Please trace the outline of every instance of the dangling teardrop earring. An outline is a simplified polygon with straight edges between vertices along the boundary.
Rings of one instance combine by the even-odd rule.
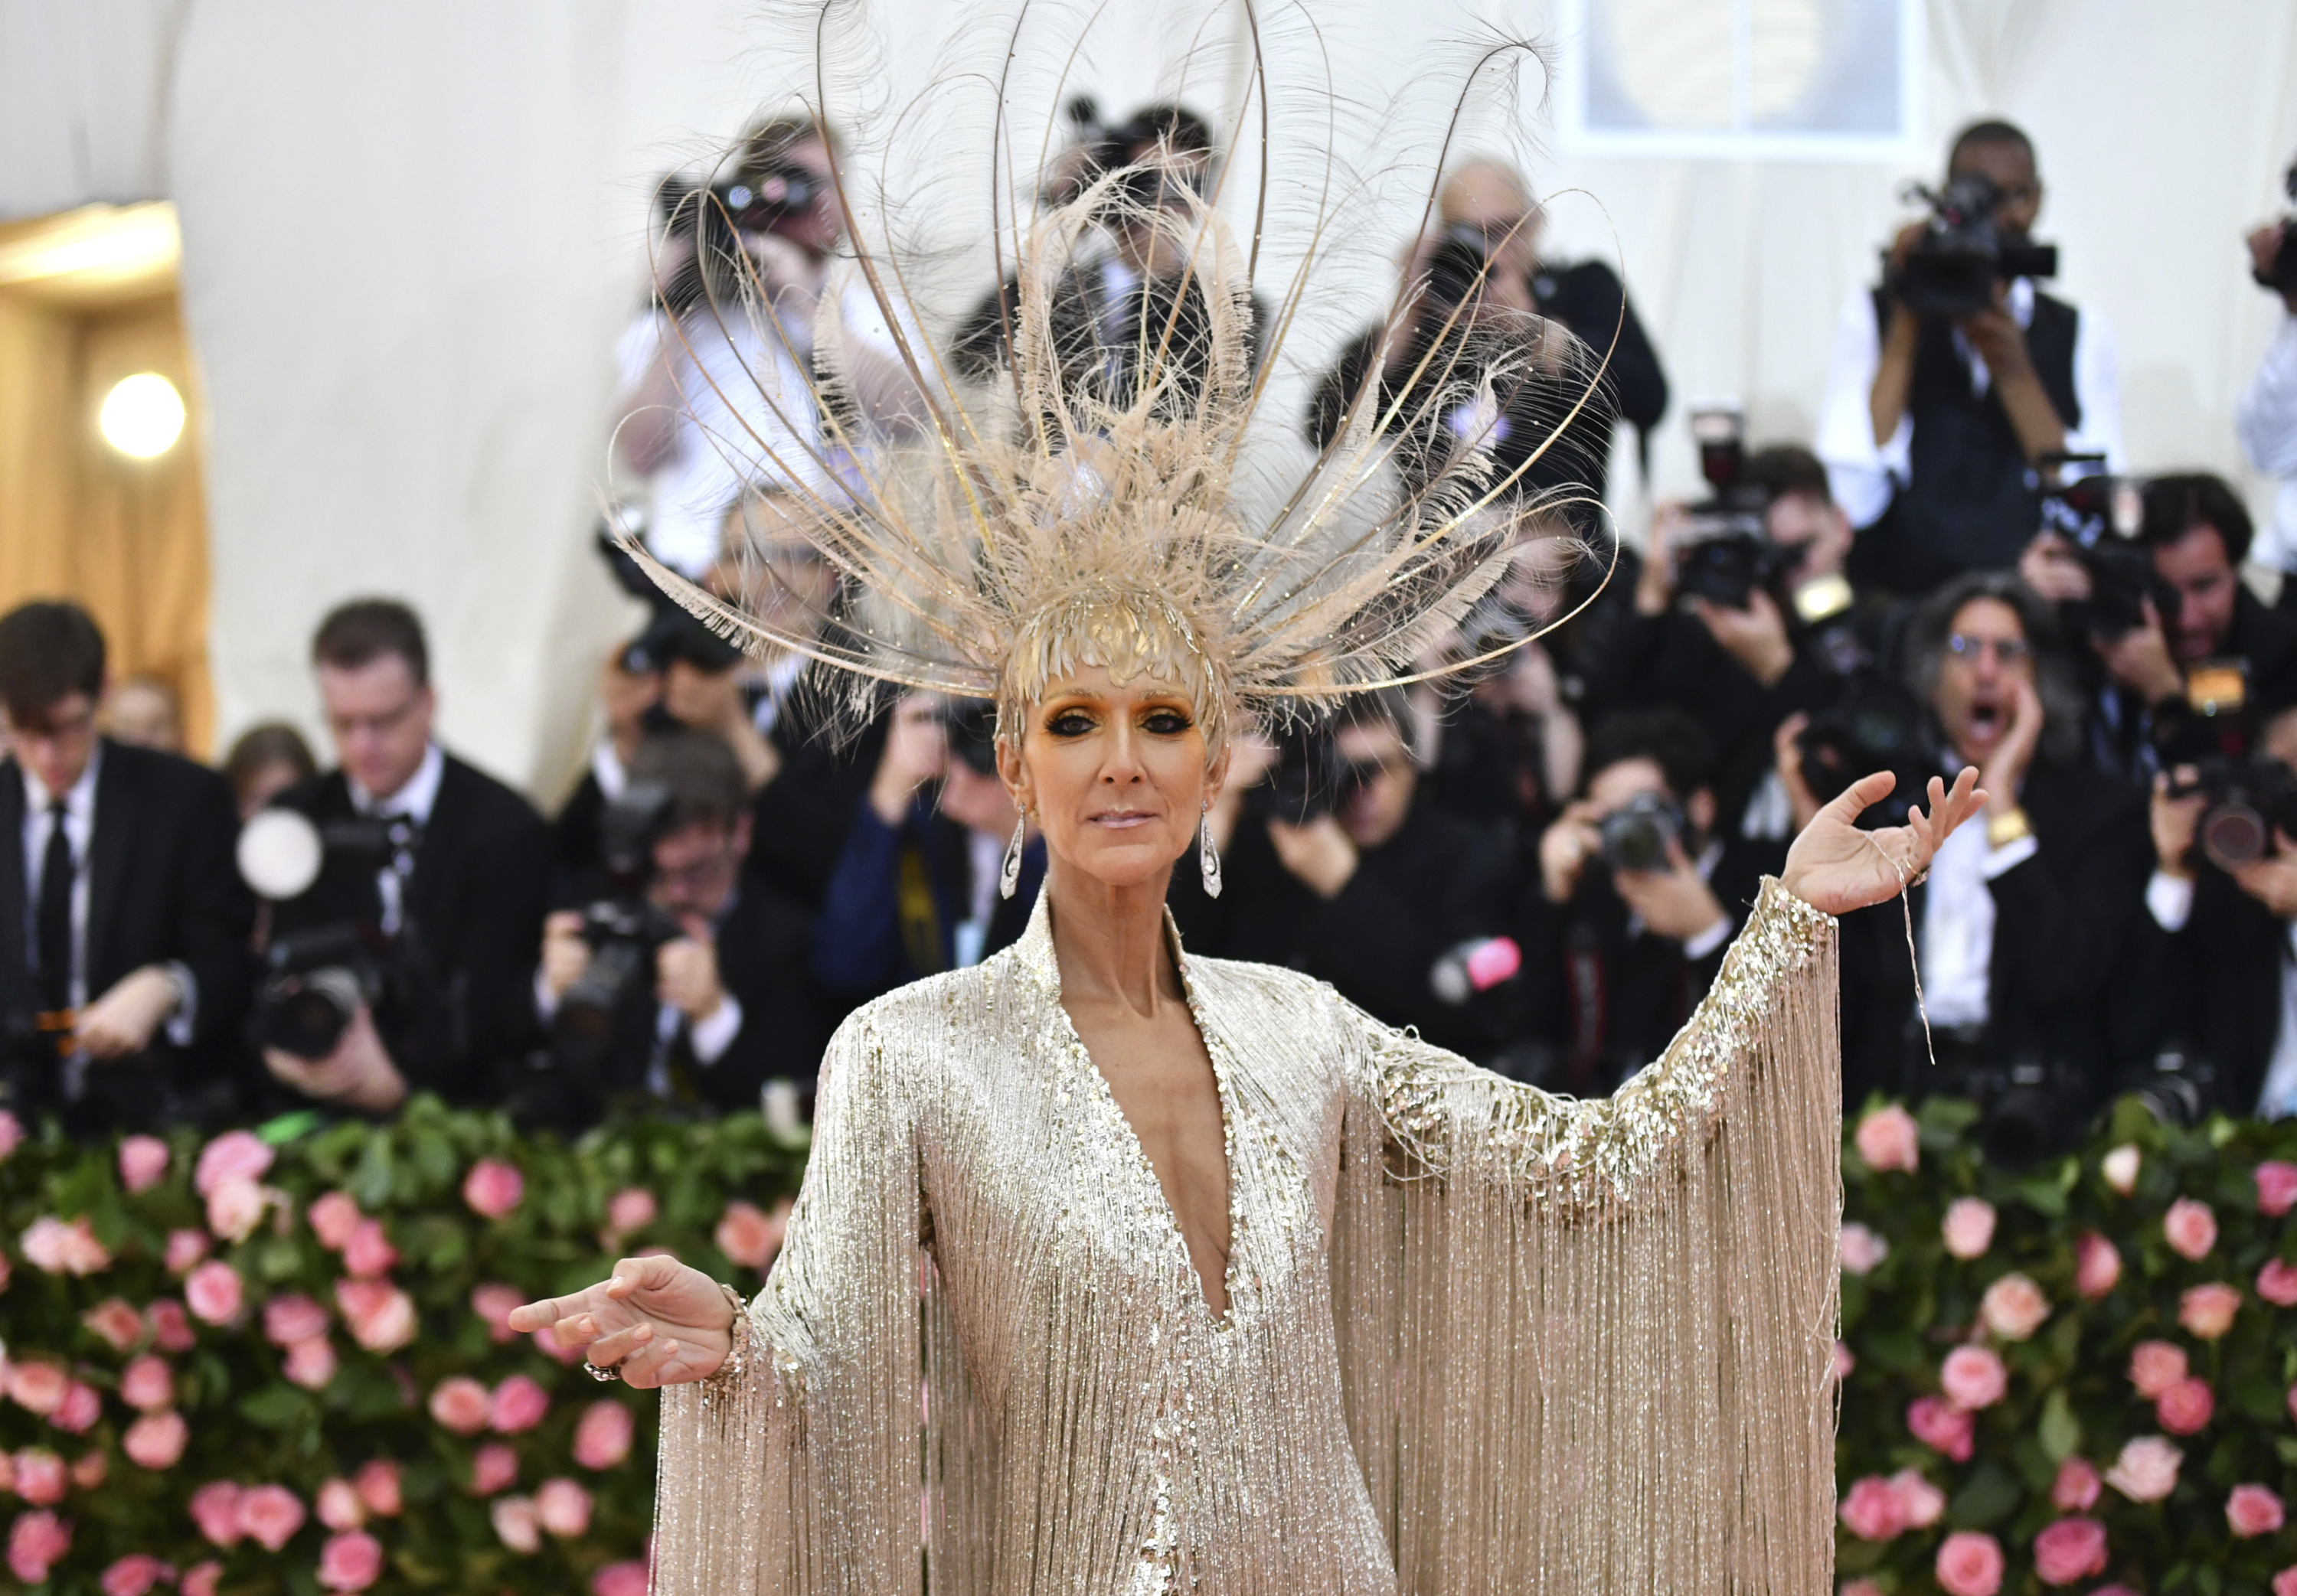
[[[1221,862],[1215,849],[1209,825],[1210,802],[1205,803],[1199,828],[1200,842],[1199,859],[1203,889],[1208,898],[1217,898],[1221,893],[1223,886]]]
[[[1026,819],[1025,810],[1019,820],[1003,860],[1000,880],[1000,892],[1002,898],[1009,900],[1016,895],[1021,870]]]

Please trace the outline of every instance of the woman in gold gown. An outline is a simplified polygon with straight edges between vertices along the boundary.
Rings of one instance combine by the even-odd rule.
[[[1232,491],[1252,400],[1244,271],[1212,212],[1181,186],[1125,221],[1190,256],[1212,331],[1180,383],[1144,349],[1137,391],[1099,400],[1065,386],[1047,308],[1079,238],[1131,190],[1116,173],[1040,226],[1026,247],[1002,419],[984,423],[916,365],[928,418],[924,448],[880,461],[863,502],[807,505],[808,534],[848,578],[850,607],[815,637],[769,635],[754,595],[665,584],[730,635],[802,649],[830,670],[998,703],[1000,771],[1049,851],[1046,885],[1024,939],[977,967],[909,985],[852,1015],[825,1057],[812,1152],[783,1254],[753,1301],[668,1258],[628,1259],[589,1290],[520,1309],[513,1322],[583,1344],[601,1376],[665,1387],[654,1564],[657,1596],[773,1592],[1196,1592],[1214,1596],[1496,1592],[1825,1592],[1831,1585],[1839,1091],[1832,915],[1893,895],[1981,799],[1970,771],[1896,832],[1853,829],[1889,779],[1868,777],[1821,812],[1757,904],[1709,995],[1663,1058],[1606,1101],[1575,1102],[1503,1080],[1379,1023],[1297,973],[1189,955],[1162,908],[1171,869],[1193,850],[1214,892],[1218,863],[1200,835],[1240,713],[1280,714],[1403,679],[1539,528],[1469,450],[1424,493],[1402,496],[1363,416],[1275,512],[1248,516]]]

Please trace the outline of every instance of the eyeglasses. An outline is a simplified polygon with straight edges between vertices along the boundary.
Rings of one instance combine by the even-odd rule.
[[[2015,638],[1982,638],[1956,633],[1947,638],[1947,647],[1955,656],[1972,660],[1990,651],[1996,662],[2005,666],[2013,666],[2029,660],[2033,652],[2025,639]]]

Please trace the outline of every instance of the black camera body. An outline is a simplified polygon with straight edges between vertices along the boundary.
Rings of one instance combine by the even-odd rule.
[[[1692,406],[1691,428],[1700,451],[1701,473],[1713,490],[1711,498],[1688,507],[1683,527],[1673,538],[1677,592],[1733,609],[1746,610],[1754,590],[1772,588],[1793,566],[1794,555],[1771,540],[1767,527],[1768,492],[1745,480],[1744,415],[1735,401],[1710,401]]]
[[[1908,808],[1921,800],[1927,779],[1936,771],[1931,753],[1927,708],[1912,691],[1889,674],[1868,665],[1851,671],[1837,701],[1809,719],[1798,741],[1802,777],[1813,794],[1822,803],[1840,795],[1855,779],[1886,769],[1897,778],[1890,794],[1861,814],[1858,825],[1872,829],[1905,824]]]
[[[375,924],[335,920],[277,935],[265,952],[265,967],[250,1024],[258,1046],[275,1047],[305,1059],[321,1059],[332,1053],[362,1003],[375,1012],[410,995],[412,977],[403,936],[388,936]],[[366,872],[379,872],[395,860],[402,877],[410,877],[421,833],[411,818],[334,820],[316,828],[323,857]]]
[[[2276,830],[2297,836],[2297,776],[2276,760],[2253,754],[2243,757],[2218,755],[2202,758],[2191,765],[2192,779],[2170,782],[2169,793],[2174,798],[2202,794],[2208,802],[2195,834],[2195,843],[2219,868],[2229,871],[2272,852]]]
[[[1328,726],[1297,723],[1286,727],[1278,734],[1278,761],[1274,768],[1246,794],[1246,808],[1262,818],[1298,827],[1330,815],[1354,794],[1354,773],[1338,752],[1332,734]]]
[[[2140,484],[2134,479],[2094,473],[2047,488],[2041,498],[2040,531],[2058,534],[2074,547],[2090,579],[2091,597],[2079,607],[2078,619],[2096,639],[2110,644],[2145,624],[2145,605],[2150,600],[2158,617],[2173,616],[2180,602],[2177,590],[2156,573],[2149,549],[2136,540],[2144,518]],[[2104,463],[2104,456],[2060,456],[2057,465]]]
[[[663,945],[684,934],[678,923],[645,895],[654,870],[653,845],[670,827],[674,802],[668,787],[655,782],[633,782],[603,810],[599,822],[600,847],[610,893],[582,908],[582,934],[592,952],[586,970],[561,996],[551,1023],[552,1051],[559,1065],[594,1087],[613,1049],[617,1014],[634,993],[652,986],[655,956]]]
[[[2057,274],[2056,246],[2035,244],[2021,236],[2004,233],[1994,217],[2002,197],[1998,186],[1982,173],[1966,172],[1951,179],[1941,192],[1914,185],[1908,195],[1928,202],[1932,212],[1922,238],[1909,252],[1892,286],[1898,300],[1917,315],[1952,317],[1980,313],[1993,307],[1996,284],[2019,277],[2048,278]]]
[[[1659,793],[1646,792],[1635,795],[1624,805],[1602,818],[1599,824],[1601,855],[1613,870],[1653,871],[1669,868],[1668,846],[1680,841],[1685,831],[1685,818],[1680,806]]]
[[[1447,313],[1460,307],[1481,287],[1490,266],[1488,241],[1479,230],[1461,224],[1448,227],[1428,256],[1426,294],[1432,306]]]
[[[1950,1057],[1941,1057],[1935,1092],[1966,1098],[1977,1105],[1980,1116],[1973,1132],[1988,1163],[2010,1171],[2028,1169],[2069,1145],[2086,1124],[2094,1106],[2089,1085],[2080,1072],[2062,1063],[2021,1055],[2005,1061],[1980,1058],[1975,1048],[1943,1049]]]

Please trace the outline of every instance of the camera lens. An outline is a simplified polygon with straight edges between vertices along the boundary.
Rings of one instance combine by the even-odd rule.
[[[2200,839],[2206,856],[2221,868],[2229,870],[2259,859],[2268,851],[2270,841],[2269,830],[2263,817],[2250,804],[2235,798],[2217,806],[2206,815],[2200,828]]]

